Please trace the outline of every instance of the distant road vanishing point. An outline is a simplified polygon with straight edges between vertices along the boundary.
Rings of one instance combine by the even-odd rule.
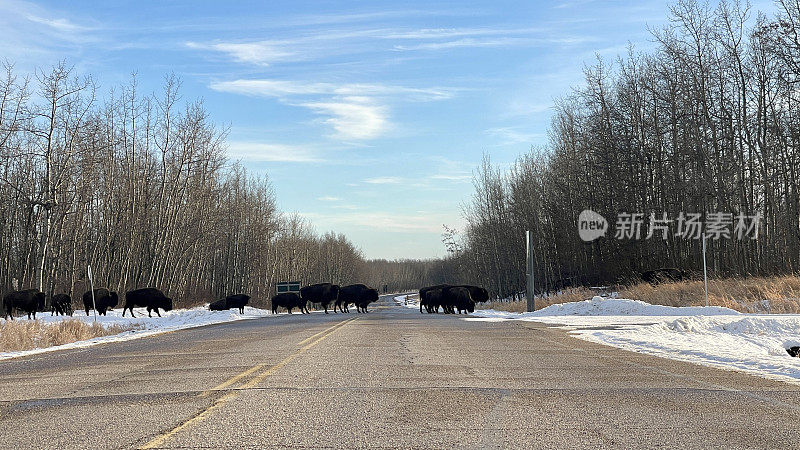
[[[313,448],[536,448],[661,447],[790,448],[798,446],[800,415],[800,386],[611,348],[576,339],[561,330],[530,322],[496,322],[456,315],[426,314],[394,304],[391,296],[384,296],[370,314],[287,315],[267,320],[246,320],[185,330],[132,341],[42,354],[0,362],[0,424],[3,448],[184,448],[188,447]]]

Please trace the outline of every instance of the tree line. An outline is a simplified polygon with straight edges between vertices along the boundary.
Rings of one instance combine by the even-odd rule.
[[[708,262],[711,273],[722,276],[797,272],[800,268],[800,65],[800,0],[781,0],[776,3],[779,11],[773,18],[753,11],[741,3],[723,1],[713,5],[684,0],[671,5],[669,25],[652,33],[656,48],[645,53],[632,50],[612,63],[601,60],[585,69],[585,83],[557,102],[547,145],[520,156],[510,168],[501,169],[486,157],[474,176],[475,193],[463,212],[468,223],[460,239],[444,235],[456,273],[490,288],[492,294],[504,297],[525,291],[525,230],[532,230],[537,291],[550,291],[568,286],[624,281],[645,270],[666,266],[702,271],[701,240],[679,235],[679,213],[701,213],[708,227],[711,212],[732,214],[731,237],[708,241]],[[617,239],[612,230],[605,237],[586,243],[578,237],[577,217],[586,208],[604,215],[612,229],[622,213],[643,213],[641,239]],[[761,216],[757,239],[738,239],[733,232],[737,217]],[[669,224],[669,230],[646,239],[648,226]]]
[[[134,76],[127,85],[116,87],[101,99],[92,78],[77,75],[64,62],[26,77],[20,75],[6,62],[0,84],[0,279],[4,292],[36,287],[50,296],[55,293],[81,294],[88,289],[87,266],[92,266],[94,284],[121,292],[138,287],[157,286],[176,299],[177,306],[198,303],[236,292],[248,292],[258,305],[274,294],[276,282],[294,280],[347,284],[360,281],[366,266],[360,251],[344,236],[331,233],[318,235],[306,220],[277,211],[274,193],[267,177],[254,175],[225,157],[226,130],[215,126],[201,102],[182,102],[178,79],[166,77],[162,93],[141,95]]]

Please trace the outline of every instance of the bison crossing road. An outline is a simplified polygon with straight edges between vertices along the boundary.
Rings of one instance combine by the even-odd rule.
[[[319,283],[302,288],[299,293],[279,293],[271,299],[273,313],[277,313],[278,307],[286,308],[290,315],[293,308],[300,309],[301,313],[310,313],[307,304],[311,303],[320,305],[327,315],[329,306],[333,304],[335,314],[338,310],[344,313],[349,312],[349,304],[355,304],[359,313],[368,313],[367,307],[370,303],[378,301],[379,296],[378,291],[363,284],[353,284],[342,287],[331,283]]]
[[[440,306],[445,314],[453,314],[457,309],[459,314],[463,312],[474,312],[475,304],[488,301],[489,297],[487,290],[481,287],[470,285],[455,285],[444,284],[440,285],[426,287],[419,290],[419,295],[420,313],[423,313],[423,308],[429,313],[438,313]]]

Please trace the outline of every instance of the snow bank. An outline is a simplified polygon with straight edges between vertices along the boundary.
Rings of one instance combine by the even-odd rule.
[[[206,306],[187,309],[178,309],[167,312],[161,312],[162,317],[148,317],[146,309],[142,308],[134,308],[136,317],[132,318],[129,313],[123,318],[121,308],[109,311],[106,316],[97,315],[97,322],[107,328],[114,325],[120,325],[137,329],[117,334],[79,341],[58,346],[11,352],[0,352],[0,360],[58,350],[76,348],[82,348],[103,343],[120,342],[177,330],[233,321],[258,318],[272,315],[269,311],[245,306],[245,313],[241,316],[236,309],[224,311],[209,311]],[[74,319],[90,323],[94,321],[93,314],[86,316],[84,311],[80,310],[71,317],[67,316],[52,316],[48,313],[37,313],[37,320],[43,323],[55,323],[63,320]],[[16,318],[21,322],[28,319]]]
[[[649,304],[645,302],[623,299],[604,299],[596,297],[591,300],[550,306],[536,312],[519,314],[490,310],[477,311],[468,320],[527,320],[559,325],[578,338],[627,350],[730,370],[737,370],[764,377],[800,383],[800,359],[789,356],[785,348],[800,345],[800,315],[764,315],[744,314],[722,307],[669,307]]]
[[[413,295],[415,293],[407,293],[400,295],[394,296],[393,299],[397,305],[406,307],[414,309],[419,308],[419,304],[418,300],[407,296]]]

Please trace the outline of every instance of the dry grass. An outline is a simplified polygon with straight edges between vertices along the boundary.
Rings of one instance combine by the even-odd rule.
[[[546,297],[540,297],[535,299],[535,306],[536,310],[555,304],[574,302],[590,299],[597,294],[593,291],[582,287],[580,288],[568,289],[556,294],[552,294]],[[525,300],[519,301],[498,301],[496,300],[481,304],[478,307],[482,309],[494,309],[500,311],[504,311],[520,313],[525,312],[527,308],[527,303]]]
[[[800,277],[792,275],[787,276],[709,279],[709,304],[715,306],[723,306],[743,312],[758,313],[800,313]],[[655,286],[643,283],[625,287],[620,290],[620,297],[641,300],[654,304],[673,306],[696,306],[705,304],[703,280],[659,284]]]
[[[800,276],[788,275],[784,276],[717,279],[709,280],[709,304],[713,306],[724,306],[741,312],[756,313],[800,313]],[[620,287],[618,297],[644,301],[648,303],[669,306],[697,306],[705,304],[704,289],[702,280],[667,283],[653,285],[642,283]],[[596,293],[590,289],[578,288],[544,298],[536,298],[536,310],[553,304],[580,301],[592,298]],[[486,304],[486,308],[512,312],[523,312],[527,309],[525,301],[504,302],[494,301]]]
[[[28,350],[36,348],[41,348],[65,344],[97,337],[111,335],[137,328],[139,326],[130,326],[112,325],[106,328],[97,323],[88,323],[78,320],[70,319],[52,323],[45,323],[38,320],[34,321],[6,321],[0,322],[0,352]]]

